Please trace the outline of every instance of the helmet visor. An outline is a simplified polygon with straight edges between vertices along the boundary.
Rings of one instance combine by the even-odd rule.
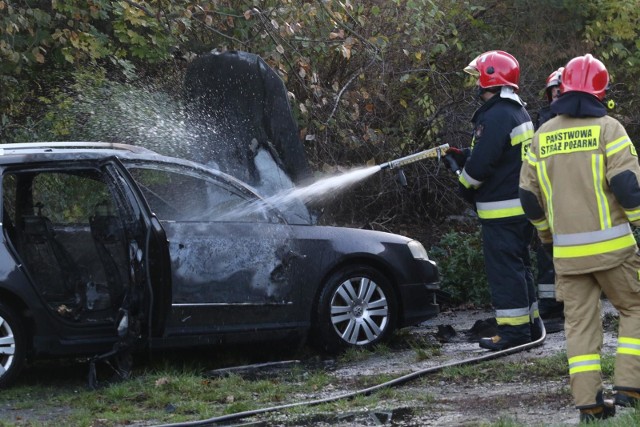
[[[464,72],[465,72],[475,77],[479,77],[480,76],[480,72],[478,70],[475,65],[473,65],[471,64],[464,68]]]

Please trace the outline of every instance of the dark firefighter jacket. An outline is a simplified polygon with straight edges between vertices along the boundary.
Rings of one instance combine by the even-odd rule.
[[[540,126],[547,121],[554,117],[555,117],[555,113],[553,113],[550,106],[549,105],[544,107],[543,107],[538,111],[534,127],[535,130],[539,129]]]
[[[579,274],[612,268],[620,264],[638,249],[630,225],[640,226],[640,168],[636,151],[623,126],[615,119],[606,115],[606,110],[596,98],[588,94],[568,91],[551,106],[558,115],[544,124],[535,134],[527,158],[522,167],[520,183],[520,195],[526,215],[536,227],[543,243],[553,242],[554,265],[558,274]]]
[[[533,124],[519,97],[509,88],[503,87],[501,93],[492,97],[475,112],[472,118],[474,126],[474,134],[471,153],[459,178],[461,189],[465,199],[475,204],[480,221],[499,221],[506,222],[525,219],[518,195],[519,174],[523,158],[530,144],[533,133]]]

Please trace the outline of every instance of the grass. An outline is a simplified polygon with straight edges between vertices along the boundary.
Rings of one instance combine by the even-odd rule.
[[[363,389],[395,379],[398,375],[382,374],[353,376],[346,382],[329,371],[321,364],[315,367],[296,365],[275,374],[249,377],[234,374],[218,377],[202,375],[212,366],[212,355],[164,358],[138,365],[131,379],[92,390],[86,388],[86,364],[78,362],[47,362],[26,371],[25,378],[14,387],[0,392],[0,426],[39,426],[62,425],[72,427],[125,425],[135,423],[161,424],[200,420],[255,409],[317,399],[357,389]],[[313,420],[330,420],[342,414],[364,414],[373,411],[397,411],[407,417],[428,413],[436,399],[428,390],[449,384],[475,384],[481,382],[492,384],[512,382],[526,383],[532,379],[567,380],[567,356],[561,353],[553,356],[514,362],[499,359],[479,364],[451,367],[397,387],[387,387],[370,394],[309,406],[299,406],[261,416],[305,420],[313,424]],[[382,347],[378,350],[347,352],[336,361],[337,366],[363,362],[375,357],[391,358],[395,356],[389,347]],[[637,412],[618,417],[609,425],[618,427],[640,425]],[[604,355],[603,360],[603,374],[608,381],[612,375],[614,357]],[[508,427],[520,426],[517,422],[508,418],[485,426]],[[423,343],[408,345],[420,355],[418,350],[431,348]],[[568,396],[569,389],[549,391]]]

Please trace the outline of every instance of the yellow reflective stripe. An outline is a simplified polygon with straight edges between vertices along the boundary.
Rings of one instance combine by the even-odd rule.
[[[608,157],[616,153],[629,146],[633,146],[628,136],[623,136],[612,142],[606,145],[605,150],[606,148],[606,156]]]
[[[459,181],[464,187],[468,189],[472,189],[473,188],[471,184],[465,179],[464,175],[460,175],[459,180]]]
[[[528,159],[529,163],[534,164],[537,162],[537,158],[533,152],[529,151],[528,150],[527,157],[527,161]]]
[[[524,215],[524,211],[522,207],[515,207],[502,209],[492,210],[479,210],[478,213],[479,218],[484,219],[491,219],[506,218],[520,215]]]
[[[611,228],[611,220],[609,206],[603,188],[605,179],[604,160],[603,155],[597,154],[599,155],[592,155],[592,168],[594,188],[596,194],[596,198],[599,211],[600,227],[602,229]]]
[[[531,221],[531,223],[535,226],[537,230],[544,231],[549,229],[549,224],[546,219],[546,218],[541,219],[543,220],[535,221]]]
[[[625,210],[625,213],[629,221],[632,222],[640,219],[640,209],[636,210]]]
[[[511,141],[512,146],[518,145],[524,142],[533,138],[534,132],[533,125],[531,121],[521,124],[512,130],[510,135]]]
[[[475,189],[479,187],[482,183],[482,181],[479,181],[470,176],[467,172],[466,169],[463,169],[461,174],[459,178],[459,182],[462,183],[463,186],[468,189]]]
[[[627,337],[618,337],[618,344],[617,353],[621,354],[625,354],[637,356],[640,356],[640,339]]]
[[[518,326],[530,323],[530,317],[528,313],[527,315],[515,317],[496,317],[497,325],[501,325]]]
[[[513,199],[490,202],[477,202],[476,207],[478,215],[481,219],[491,219],[513,217],[513,216],[524,215],[524,211],[519,198],[517,199]]]
[[[553,254],[555,258],[568,258],[588,256],[606,253],[626,248],[630,246],[635,246],[636,242],[632,233],[631,234],[607,241],[581,245],[567,246],[554,246],[554,250]]]
[[[551,203],[552,197],[552,186],[547,174],[546,165],[543,160],[537,163],[537,173],[541,188],[546,201],[548,217],[547,219],[549,224],[550,229],[553,231],[553,220],[554,216],[553,209],[553,204]]]
[[[555,246],[575,246],[608,241],[620,237],[632,234],[631,226],[627,221],[613,227],[602,230],[590,231],[586,232],[563,234],[553,234],[553,242]]]
[[[590,354],[586,355],[576,356],[568,359],[569,365],[569,371],[570,375],[582,372],[586,372],[601,371],[600,355],[596,354]]]

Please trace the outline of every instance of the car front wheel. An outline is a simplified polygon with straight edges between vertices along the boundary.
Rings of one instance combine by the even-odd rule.
[[[314,330],[312,339],[324,350],[332,352],[343,350],[350,347],[370,347],[383,341],[390,336],[397,322],[397,305],[394,291],[388,279],[377,270],[367,266],[352,266],[343,268],[332,275],[326,282],[318,300]]]
[[[11,309],[0,303],[0,389],[8,386],[17,376],[24,365],[26,354],[26,337],[18,317]]]

